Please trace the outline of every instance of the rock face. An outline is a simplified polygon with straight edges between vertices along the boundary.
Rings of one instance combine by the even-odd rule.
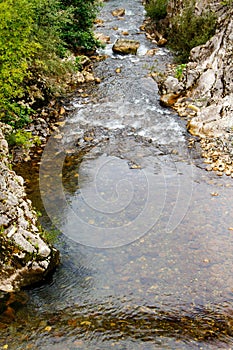
[[[183,87],[183,92],[180,99],[178,98],[175,105],[178,111],[180,110],[179,105],[185,106],[183,96],[187,96],[188,102],[186,105],[188,110],[191,100],[194,107],[195,113],[185,113],[180,115],[185,116],[189,115],[188,128],[191,134],[202,137],[220,137],[233,127],[233,54],[232,50],[233,44],[233,9],[230,5],[225,6],[217,1],[209,0],[201,1],[195,0],[195,6],[196,14],[201,14],[205,8],[209,6],[213,10],[217,13],[218,21],[217,29],[215,35],[204,45],[196,47],[191,50],[189,63],[188,63],[184,72],[182,81]],[[183,5],[183,1],[179,0],[170,0],[168,6],[168,19],[170,19],[175,15],[182,12]],[[169,87],[165,93],[177,93],[181,86],[180,82],[177,86]]]
[[[138,41],[126,39],[117,39],[117,40],[113,46],[112,48],[113,52],[120,54],[136,54],[138,49],[140,45],[140,44]]]
[[[209,8],[217,14],[218,21],[215,35],[204,45],[199,46],[192,49],[190,55],[189,62],[182,67],[183,71],[179,80],[174,77],[174,69],[171,69],[171,75],[157,83],[161,94],[161,104],[175,108],[181,117],[185,117],[187,121],[187,128],[191,134],[200,138],[200,145],[202,149],[202,155],[208,171],[215,170],[220,177],[224,174],[233,178],[233,10],[230,0],[223,3],[216,0],[195,0],[195,10],[197,15],[202,13],[205,8]],[[167,7],[168,15],[166,19],[167,26],[171,22],[171,18],[181,13],[185,3],[181,0],[170,0]]]
[[[37,227],[37,217],[32,208],[31,202],[26,197],[22,177],[18,176],[9,168],[8,149],[8,145],[4,137],[0,125],[0,291],[11,292],[19,290],[21,287],[30,285],[41,281],[59,262],[59,255],[57,250],[44,241]]]
[[[230,9],[220,17],[217,33],[204,45],[195,48],[191,51],[190,62],[187,67],[186,81],[185,84],[187,89],[194,100],[202,101],[202,106],[196,116],[189,121],[188,129],[192,134],[202,136],[220,136],[227,130],[233,127],[233,50],[233,9]]]

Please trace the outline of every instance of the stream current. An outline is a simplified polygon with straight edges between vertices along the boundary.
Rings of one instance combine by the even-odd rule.
[[[231,349],[233,345],[233,275],[233,216],[232,212],[233,196],[232,181],[226,177],[220,178],[206,171],[196,152],[188,147],[188,135],[183,121],[172,110],[160,107],[157,83],[148,75],[151,70],[163,72],[172,58],[167,48],[158,48],[146,39],[145,34],[139,30],[145,12],[140,1],[134,0],[116,1],[110,0],[103,7],[99,16],[105,22],[96,28],[97,32],[110,36],[111,42],[99,53],[109,56],[95,66],[95,74],[101,78],[101,83],[87,86],[74,97],[67,107],[71,109],[65,125],[55,136],[50,138],[42,157],[40,172],[40,191],[34,187],[31,196],[32,201],[43,212],[42,223],[47,230],[56,225],[60,232],[59,240],[56,244],[61,253],[61,264],[47,283],[28,291],[29,302],[17,310],[15,320],[9,324],[0,323],[0,345],[8,344],[10,349],[211,349]],[[126,38],[141,41],[137,55],[117,55],[112,53],[112,45],[127,30],[129,34]],[[112,16],[111,11],[121,7],[127,9],[122,19]],[[154,56],[147,55],[147,50],[157,48]]]

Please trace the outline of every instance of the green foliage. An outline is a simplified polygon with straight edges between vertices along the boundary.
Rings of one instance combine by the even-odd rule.
[[[150,0],[148,4],[145,7],[147,14],[150,18],[155,20],[157,21],[166,17],[167,13],[167,8],[168,0]]]
[[[11,103],[8,102],[6,105],[6,111],[3,117],[1,118],[2,122],[12,126],[15,130],[16,129],[22,128],[32,121],[31,120],[30,116],[35,112],[29,107],[15,102]]]
[[[190,51],[192,48],[206,43],[214,34],[216,27],[216,18],[215,14],[209,11],[202,13],[202,15],[195,15],[195,7],[194,2],[188,2],[181,15],[174,17],[172,21],[172,27],[168,34],[169,42],[170,47],[176,52],[177,61],[182,62],[187,62],[189,57]]]
[[[40,234],[43,239],[48,243],[51,244],[55,244],[57,242],[58,238],[59,234],[60,236],[60,231],[54,226],[52,226],[49,230],[45,231],[40,225],[39,230],[40,228]]]
[[[22,146],[22,147],[27,149],[31,147],[33,144],[33,138],[31,132],[28,132],[24,130],[20,130],[20,128],[18,131],[14,130],[7,138],[7,139],[9,146]]]
[[[61,0],[61,7],[63,11],[69,10],[70,20],[64,23],[61,36],[64,41],[71,50],[75,51],[78,49],[93,50],[99,43],[95,38],[92,29],[94,20],[96,16],[98,10],[99,4],[96,0]]]
[[[233,4],[233,0],[224,0],[226,1],[221,1],[220,4],[224,6],[231,6]]]
[[[40,46],[32,36],[33,28],[33,7],[30,1],[26,0],[15,1],[13,0],[5,0],[0,3],[0,81],[0,107],[5,107],[5,104],[9,99],[22,97],[24,90],[23,82],[25,78],[31,76],[28,68]]]
[[[184,69],[186,68],[186,64],[179,64],[181,65],[177,65],[176,69],[175,76],[178,80],[182,80],[183,74]]]
[[[55,83],[49,85],[50,77],[61,79],[69,72],[73,71],[78,68],[67,60],[63,60],[69,53],[69,49],[76,51],[80,48],[90,50],[94,49],[98,44],[93,34],[92,28],[98,7],[97,0],[2,0],[0,3],[0,118],[17,128],[22,127],[29,121],[29,114],[27,109],[19,107],[16,103],[27,95],[30,83],[34,77],[40,77],[42,81],[46,83],[49,89]]]

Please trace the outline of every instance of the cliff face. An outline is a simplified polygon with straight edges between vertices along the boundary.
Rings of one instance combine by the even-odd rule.
[[[225,12],[220,13],[217,32],[205,45],[194,48],[191,52],[190,58],[190,62],[187,66],[185,85],[188,95],[192,97],[194,101],[202,102],[199,110],[196,116],[191,119],[188,125],[188,129],[192,134],[202,136],[220,136],[225,132],[230,130],[233,126],[233,9],[229,9]]]
[[[26,197],[22,177],[18,176],[10,168],[8,154],[8,145],[4,137],[0,125],[0,291],[11,292],[18,290],[23,286],[27,286],[40,281],[58,264],[59,259],[57,250],[45,242],[41,236],[38,228],[36,214],[33,210],[30,202]]]
[[[192,100],[192,104],[196,106],[189,117],[188,128],[191,134],[202,137],[219,137],[230,130],[233,126],[233,9],[230,4],[227,6],[218,1],[212,1],[208,0],[202,1],[196,0],[195,5],[195,11],[197,15],[202,13],[208,7],[217,14],[218,22],[215,35],[204,45],[196,47],[191,50],[189,62],[186,67],[182,84],[182,96],[185,96]],[[182,13],[183,5],[183,0],[170,0],[168,6],[168,14],[167,19],[170,23],[173,16]],[[184,98],[178,98],[175,106],[179,112],[181,104],[184,107]],[[168,87],[166,93],[172,92]]]
[[[212,38],[203,45],[193,48],[190,53],[189,61],[182,73],[180,81],[175,76],[174,69],[167,77],[158,83],[161,95],[161,104],[167,106],[171,106],[177,111],[179,115],[186,118],[188,131],[193,135],[199,137],[202,150],[201,154],[206,164],[206,170],[210,171],[213,170],[220,176],[224,174],[233,178],[233,13],[232,0],[228,0],[224,2],[206,0],[202,1],[196,0],[195,5],[195,14],[200,15],[205,9],[209,8],[216,14],[218,19],[216,31]],[[167,18],[165,19],[166,25],[172,27],[172,18],[182,13],[184,6],[184,1],[180,0],[170,0],[167,8],[168,12]]]

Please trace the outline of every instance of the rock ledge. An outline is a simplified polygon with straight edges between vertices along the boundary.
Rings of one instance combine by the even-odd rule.
[[[30,201],[26,196],[24,188],[24,181],[22,177],[18,176],[10,168],[7,142],[4,137],[2,130],[4,124],[0,124],[0,129],[0,291],[9,292],[13,292],[18,290],[22,287],[28,286],[42,281],[59,263],[59,255],[58,251],[47,243],[42,237],[38,227],[37,216],[33,209]]]

